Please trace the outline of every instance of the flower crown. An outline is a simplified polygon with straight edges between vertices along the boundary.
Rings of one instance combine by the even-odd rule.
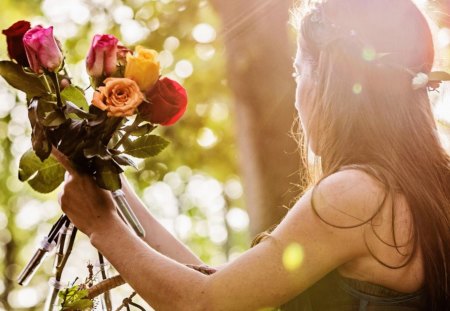
[[[343,38],[353,38],[362,42],[364,41],[360,38],[355,30],[349,30],[345,31],[338,25],[329,20],[323,10],[323,2],[320,3],[316,3],[306,12],[305,17],[308,17],[310,21],[317,26],[313,31],[312,39],[318,48],[322,49],[336,41]],[[416,72],[408,68],[401,67],[401,69],[406,70],[412,77],[411,86],[413,90],[417,90],[425,88],[429,90],[435,90],[439,88],[440,84],[444,81],[450,81],[450,73],[444,71],[422,72]],[[391,54],[389,53],[377,53],[373,50],[368,53],[372,55],[364,55],[363,57],[371,60],[380,59],[384,56]]]

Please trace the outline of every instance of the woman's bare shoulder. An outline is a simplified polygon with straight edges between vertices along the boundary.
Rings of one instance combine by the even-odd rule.
[[[311,205],[317,215],[326,221],[339,227],[347,227],[360,225],[368,220],[379,211],[385,201],[387,193],[385,186],[373,176],[362,170],[356,169],[344,169],[326,177],[313,187],[311,191]]]

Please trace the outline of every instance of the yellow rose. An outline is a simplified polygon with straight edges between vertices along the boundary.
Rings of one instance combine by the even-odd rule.
[[[140,89],[144,92],[148,91],[156,82],[159,78],[160,65],[157,59],[158,53],[154,50],[146,49],[141,46],[137,46],[135,50],[134,55],[130,54],[127,54],[127,64],[125,70],[125,77],[134,80],[138,85]]]

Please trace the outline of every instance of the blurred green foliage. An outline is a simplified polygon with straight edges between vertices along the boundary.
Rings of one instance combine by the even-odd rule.
[[[248,217],[243,209],[242,190],[237,170],[233,120],[231,97],[224,71],[224,49],[219,31],[219,21],[207,0],[1,0],[0,29],[5,29],[18,19],[28,19],[34,24],[53,25],[57,35],[63,44],[66,60],[77,85],[88,86],[87,76],[83,76],[84,61],[92,36],[97,33],[111,33],[122,39],[122,43],[130,47],[138,44],[160,51],[163,74],[182,82],[189,94],[189,106],[185,116],[174,127],[160,128],[158,133],[171,141],[171,145],[157,157],[139,163],[141,171],[128,170],[127,174],[138,193],[155,216],[210,265],[220,264],[248,248],[249,238],[247,231]],[[0,309],[23,310],[41,310],[48,288],[47,282],[52,272],[52,260],[48,258],[28,287],[20,288],[16,283],[17,276],[60,212],[56,202],[56,191],[48,195],[37,194],[17,179],[18,161],[21,155],[30,145],[30,132],[23,95],[11,89],[1,79],[0,89],[0,203]],[[75,245],[75,250],[63,279],[72,282],[77,277],[82,279],[87,275],[86,266],[87,260],[96,261],[96,253],[80,235]],[[0,39],[0,59],[7,59],[5,39]],[[443,67],[448,67],[448,44],[442,50]],[[129,292],[125,291],[113,296],[120,302]]]
[[[76,84],[84,87],[88,85],[84,71],[84,60],[94,33],[113,33],[128,47],[140,45],[157,50],[161,54],[162,74],[178,80],[186,87],[189,97],[188,112],[174,127],[160,127],[158,133],[172,142],[158,157],[140,162],[140,171],[128,170],[127,175],[152,212],[168,228],[184,241],[208,264],[220,264],[245,250],[249,244],[247,229],[248,217],[242,207],[242,191],[236,167],[236,150],[232,125],[233,111],[224,71],[224,51],[218,32],[219,20],[206,0],[167,0],[161,1],[139,0],[74,1],[2,0],[0,16],[0,29],[5,29],[19,19],[28,19],[34,24],[53,25],[57,36],[62,42],[68,65]],[[30,133],[23,96],[0,80],[0,127],[1,147],[0,194],[0,272],[3,276],[0,286],[0,308],[19,310],[41,310],[48,288],[47,281],[51,273],[53,259],[48,259],[27,288],[20,288],[16,283],[17,276],[59,213],[56,203],[56,191],[48,195],[37,194],[27,185],[21,184],[17,178],[18,160],[29,145]],[[62,278],[72,282],[76,276],[84,278],[86,262],[75,255],[70,272]],[[0,39],[0,59],[7,59],[5,39]],[[80,241],[74,248],[90,248],[79,236]],[[89,249],[93,256],[91,260],[96,261],[95,252]]]

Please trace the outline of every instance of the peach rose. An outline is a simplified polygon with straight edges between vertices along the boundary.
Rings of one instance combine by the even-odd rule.
[[[134,114],[137,108],[143,101],[144,97],[135,81],[127,78],[107,78],[104,82],[106,86],[99,87],[94,94],[92,101],[93,105],[102,110],[108,112],[108,116],[119,117],[130,116]]]

